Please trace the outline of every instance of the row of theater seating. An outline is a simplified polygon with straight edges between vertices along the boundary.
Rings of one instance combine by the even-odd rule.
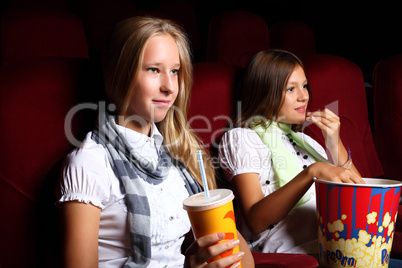
[[[101,68],[96,58],[91,60],[91,50],[100,52],[105,35],[105,30],[91,36],[88,25],[99,26],[95,21],[84,20],[64,10],[24,10],[10,9],[2,14],[1,34],[0,101],[0,119],[4,126],[0,136],[1,155],[0,168],[0,209],[4,217],[0,224],[0,267],[20,267],[25,266],[56,267],[58,258],[58,222],[53,193],[62,159],[93,125],[97,110],[104,101]],[[374,72],[375,108],[375,144],[369,122],[364,83],[362,73],[357,65],[339,56],[319,54],[315,52],[313,32],[306,24],[291,22],[278,24],[269,30],[261,17],[249,12],[234,11],[222,13],[211,19],[206,57],[204,61],[194,63],[194,84],[189,113],[190,121],[208,147],[218,138],[237,111],[235,85],[240,72],[249,58],[257,51],[270,48],[282,48],[295,52],[304,61],[313,92],[312,110],[329,107],[337,112],[341,118],[342,127],[341,136],[345,144],[351,148],[354,162],[364,177],[385,177],[402,180],[401,173],[397,170],[398,153],[402,148],[397,136],[400,124],[399,103],[402,99],[398,94],[399,82],[402,72],[402,55],[380,61]],[[308,256],[302,255],[258,254],[254,253],[259,267],[314,267],[317,263]],[[393,256],[402,256],[402,220],[400,219],[395,229]],[[287,38],[303,32],[302,36],[310,38],[310,42],[299,43],[289,42]],[[310,126],[305,131],[323,144],[323,137],[318,129]],[[46,35],[39,36],[38,28],[46,29]],[[127,3],[125,10],[131,14],[129,1],[117,1]],[[110,21],[100,25],[105,29],[110,25]],[[86,8],[93,2],[88,0]],[[106,15],[98,17],[110,19]]]
[[[173,1],[174,4],[156,6],[152,11],[137,10],[135,4],[129,0],[112,1],[108,0],[87,0],[82,1],[85,5],[79,2],[71,6],[75,13],[68,9],[12,7],[2,12],[0,25],[1,39],[0,61],[2,65],[28,57],[45,56],[66,56],[71,57],[99,59],[105,44],[107,35],[114,23],[128,17],[139,15],[151,15],[173,19],[184,27],[189,35],[193,50],[196,55],[194,61],[218,61],[244,67],[247,61],[255,52],[271,48],[282,48],[293,52],[303,59],[305,56],[316,53],[313,30],[303,22],[288,21],[275,24],[268,31],[268,27],[262,16],[249,12],[241,11],[221,12],[208,21],[209,25],[206,48],[203,48],[193,7],[188,2],[180,0]],[[293,42],[294,39],[299,40],[303,39],[303,42]]]

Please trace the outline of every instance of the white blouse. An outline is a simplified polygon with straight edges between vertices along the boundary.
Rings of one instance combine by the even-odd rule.
[[[64,202],[76,200],[80,202],[90,203],[101,208],[101,214],[98,244],[99,256],[99,267],[122,267],[130,253],[130,237],[127,216],[127,208],[124,201],[124,194],[120,187],[120,182],[112,170],[104,148],[91,139],[92,132],[89,132],[80,147],[71,152],[67,157],[64,166],[58,193],[58,202]],[[172,166],[169,177],[156,186],[143,181],[143,185],[148,197],[151,213],[151,262],[149,267],[183,267],[184,257],[181,253],[181,247],[185,235],[190,229],[190,223],[186,212],[182,207],[182,202],[189,195],[185,187],[184,182],[176,168]],[[128,141],[132,147],[136,148],[141,155],[148,158],[152,163],[157,163],[157,157],[163,138],[154,124],[152,125],[153,133],[150,137],[120,126],[117,128]]]
[[[276,224],[272,229],[268,229],[257,235],[253,235],[248,228],[240,209],[237,209],[236,214],[237,227],[249,244],[250,248],[255,251],[263,252],[318,254],[317,233],[317,222],[316,210],[315,189],[313,184],[308,191],[311,196],[310,201],[298,207],[291,210],[287,217]],[[223,135],[219,148],[219,160],[227,179],[231,181],[233,177],[239,174],[250,173],[257,173],[264,196],[268,195],[277,189],[277,179],[274,174],[271,158],[271,152],[255,131],[247,128],[234,128]],[[284,141],[286,148],[296,155],[301,166],[308,166],[316,161],[302,149],[294,146],[287,136],[279,133]],[[327,158],[324,148],[310,137],[302,133],[298,133],[304,141],[308,142],[318,153]]]

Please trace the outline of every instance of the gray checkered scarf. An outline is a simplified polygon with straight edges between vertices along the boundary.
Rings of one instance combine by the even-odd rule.
[[[158,184],[168,177],[172,163],[176,167],[184,181],[187,192],[191,195],[202,191],[201,187],[194,179],[182,163],[171,157],[162,147],[159,151],[158,162],[155,168],[150,162],[135,151],[117,129],[114,116],[106,113],[100,113],[98,120],[98,127],[93,131],[92,138],[99,144],[103,145],[107,152],[108,158],[116,175],[120,180],[125,192],[125,202],[127,206],[132,252],[124,266],[125,268],[132,267],[147,267],[151,258],[151,213],[149,204],[143,184],[145,182],[152,184]]]

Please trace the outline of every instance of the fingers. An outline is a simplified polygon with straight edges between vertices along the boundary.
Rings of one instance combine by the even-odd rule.
[[[363,178],[352,171],[351,170],[347,170],[351,173],[352,173],[352,176],[349,178],[354,182],[352,183],[359,184],[365,184],[365,181],[362,179]]]
[[[325,124],[333,123],[337,123],[341,121],[340,120],[339,116],[338,116],[330,110],[329,109],[326,109],[318,111],[315,112],[311,112],[307,113],[307,115],[306,120],[313,121],[323,122]]]
[[[307,118],[315,117],[317,119],[326,119],[330,121],[339,121],[339,117],[333,112],[330,110],[326,108],[323,110],[321,110],[313,112],[308,112],[307,114]]]
[[[319,165],[320,170],[318,175],[317,178],[323,180],[331,181],[336,182],[346,183],[361,184],[365,184],[364,180],[359,175],[348,169],[330,164]]]
[[[341,182],[346,183],[360,184],[364,184],[365,183],[363,179],[361,177],[350,170],[343,168],[344,170],[343,174],[340,176],[341,180]],[[340,168],[342,168],[341,166]]]
[[[224,267],[238,267],[238,261],[241,260],[244,254],[243,252],[235,253],[229,256],[219,259],[208,264],[206,263],[213,258],[225,252],[234,248],[239,245],[239,239],[234,239],[226,241],[222,241],[226,235],[223,233],[215,233],[199,238],[190,246],[186,252],[186,267],[209,267],[213,268]],[[220,241],[223,242],[216,243]]]
[[[325,139],[327,140],[328,137],[328,139],[329,145],[336,146],[339,137],[340,129],[340,119],[338,116],[328,109],[323,110],[314,112],[309,112],[307,115],[306,120],[311,121],[318,127],[321,129]]]

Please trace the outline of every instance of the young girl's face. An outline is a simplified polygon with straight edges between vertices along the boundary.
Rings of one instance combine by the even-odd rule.
[[[308,82],[306,77],[304,71],[300,65],[296,65],[285,86],[283,97],[283,103],[279,111],[279,116],[278,121],[283,123],[294,124],[301,124],[305,121],[306,113],[307,108],[309,99],[309,95],[307,87]]]
[[[178,93],[178,74],[180,67],[180,61],[178,48],[173,38],[168,33],[151,37],[145,47],[142,66],[140,68],[138,79],[134,87],[129,108],[125,116],[129,117],[134,115],[142,118],[149,127],[150,122],[158,122],[164,119],[169,108],[173,105]],[[137,130],[136,127],[140,127],[137,119],[132,119],[128,126]],[[141,125],[142,130],[145,125]]]

